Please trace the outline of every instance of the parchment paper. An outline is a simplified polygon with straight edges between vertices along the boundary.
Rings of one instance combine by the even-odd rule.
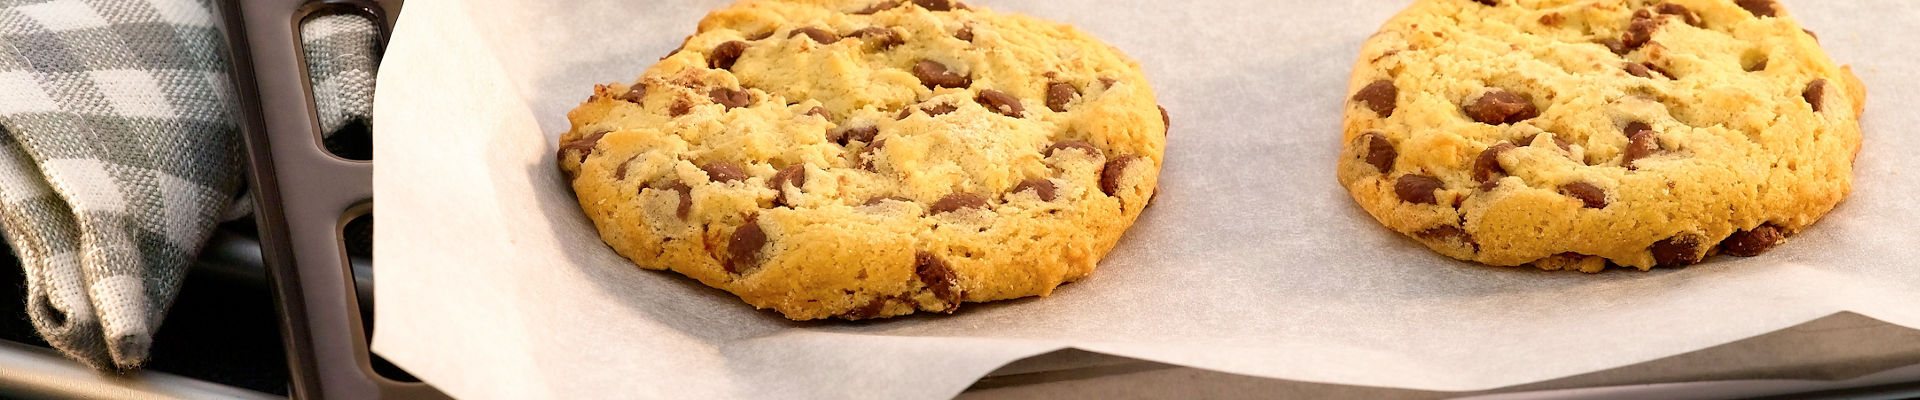
[[[1485,267],[1447,260],[1385,229],[1351,203],[1333,173],[1347,78],[1361,42],[1407,1],[974,0],[973,4],[1076,24],[1141,61],[1174,119],[1160,197],[1093,276],[1045,298],[966,306],[958,315],[909,317],[870,323],[792,322],[671,273],[638,270],[601,243],[554,167],[555,138],[567,125],[563,115],[599,83],[631,80],[693,30],[698,18],[727,0],[671,1],[422,0],[408,3],[387,58],[376,106],[377,324],[373,350],[445,391],[466,398],[573,398],[618,395],[679,398],[929,398],[950,396],[1007,361],[1067,347],[1265,377],[1321,382],[1437,390],[1487,389],[1637,363],[1753,336],[1845,310],[1920,328],[1920,221],[1915,221],[1920,165],[1911,129],[1919,125],[1919,6],[1902,0],[1783,1],[1841,62],[1853,64],[1871,92],[1854,195],[1825,220],[1763,258],[1726,258],[1686,269],[1592,275]]]

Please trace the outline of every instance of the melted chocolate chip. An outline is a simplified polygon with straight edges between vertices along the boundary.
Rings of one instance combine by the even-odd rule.
[[[1648,124],[1641,122],[1632,122],[1625,129],[1625,133],[1629,138],[1629,144],[1625,150],[1622,165],[1630,169],[1637,169],[1636,162],[1640,160],[1654,155],[1660,148],[1656,133]]]
[[[1018,98],[996,90],[987,89],[979,92],[975,100],[990,110],[1003,115],[1015,118],[1024,118],[1024,108]]]
[[[747,179],[748,175],[742,168],[735,164],[724,161],[716,161],[701,166],[701,169],[706,172],[710,181],[722,183],[740,181]]]
[[[1721,248],[1724,253],[1740,257],[1753,257],[1763,254],[1781,242],[1784,236],[1780,230],[1771,224],[1766,224],[1749,231],[1742,231],[1734,233],[1721,243]]]
[[[938,104],[925,108],[925,110],[930,117],[944,115],[957,110],[957,105],[942,103],[944,104]]]
[[[1757,17],[1775,17],[1777,14],[1775,2],[1772,0],[1737,0],[1736,4]]]
[[[729,41],[716,46],[708,55],[709,63],[711,68],[730,70],[748,47],[748,43],[741,41]]]
[[[973,28],[971,25],[963,27],[957,31],[954,36],[958,39],[964,41],[971,42],[975,39]]]
[[[1099,149],[1087,142],[1077,141],[1066,141],[1058,142],[1050,146],[1045,150],[1044,154],[1049,157],[1056,155],[1059,150],[1075,150],[1082,151],[1090,155],[1099,156],[1104,155]]]
[[[877,166],[875,161],[877,160],[877,152],[884,148],[886,142],[883,138],[873,142],[862,150],[859,157],[862,169],[877,172]]]
[[[620,164],[616,169],[615,176],[616,180],[624,180],[626,179],[629,167],[633,160],[638,158],[636,156]]]
[[[1571,197],[1581,200],[1586,208],[1605,208],[1608,204],[1606,193],[1603,189],[1589,183],[1583,182],[1574,182],[1561,186],[1561,192]]]
[[[1630,75],[1643,78],[1651,78],[1652,74],[1648,67],[1642,64],[1629,62],[1625,64],[1625,69]]]
[[[1170,118],[1168,113],[1164,106],[1157,106],[1159,110],[1163,120],[1163,135],[1170,131]]]
[[[677,117],[685,115],[689,113],[694,105],[684,99],[680,99],[675,101],[669,108],[669,115],[673,117]]]
[[[1381,134],[1369,132],[1360,137],[1368,149],[1364,155],[1365,161],[1376,168],[1382,174],[1389,173],[1397,157],[1397,151],[1391,142]]]
[[[591,155],[598,142],[609,132],[606,131],[599,131],[569,142],[562,144],[557,152],[557,158],[564,160],[577,154],[583,159],[587,156]]]
[[[802,35],[806,36],[814,41],[824,45],[838,42],[841,38],[836,34],[830,31],[815,27],[803,27],[792,31],[788,37],[796,37]]]
[[[1055,82],[1048,85],[1046,97],[1046,106],[1050,109],[1056,112],[1066,112],[1066,106],[1078,93],[1077,89],[1071,84],[1062,82]]]
[[[714,88],[709,91],[709,97],[714,103],[723,105],[728,109],[745,107],[751,104],[752,100],[750,93],[745,90],[739,90],[724,88]]]
[[[685,221],[689,215],[692,203],[691,194],[691,188],[687,185],[681,182],[676,181],[666,187],[666,190],[676,191],[678,198],[678,202],[675,215]]]
[[[830,111],[826,110],[824,107],[816,106],[807,111],[804,115],[814,116],[831,121],[834,118]]]
[[[1689,234],[1682,234],[1654,243],[1649,249],[1659,267],[1681,267],[1691,265],[1700,262],[1702,255],[1700,251],[1700,239],[1697,235]]]
[[[1110,196],[1115,196],[1120,190],[1123,183],[1121,180],[1126,168],[1132,163],[1140,159],[1140,156],[1130,155],[1123,155],[1115,158],[1107,162],[1104,166],[1101,173],[1099,184],[1102,192]]]
[[[1502,153],[1515,149],[1517,147],[1510,143],[1503,142],[1485,149],[1476,159],[1471,173],[1476,182],[1489,182],[1504,176],[1506,172],[1499,162],[1498,156]]]
[[[1464,112],[1475,121],[1492,125],[1515,123],[1538,117],[1539,113],[1537,108],[1527,99],[1511,92],[1500,89],[1494,89],[1481,96],[1475,102],[1464,107]]]
[[[800,190],[806,182],[806,170],[804,164],[793,164],[777,172],[769,182],[769,187],[778,192],[774,200],[775,207],[792,205],[784,189],[788,185]]]
[[[1754,72],[1763,71],[1767,69],[1770,60],[1762,59],[1745,69],[1749,72]]]
[[[1461,228],[1449,225],[1439,226],[1419,232],[1415,235],[1430,240],[1437,240],[1441,241],[1452,240],[1456,240],[1460,243],[1468,246],[1472,248],[1477,252],[1478,246],[1472,235]]]
[[[1598,40],[1598,43],[1608,48],[1612,52],[1618,55],[1624,55],[1630,52],[1632,50],[1627,47],[1625,43],[1618,39],[1608,38]]]
[[[1402,201],[1410,203],[1435,205],[1439,204],[1434,192],[1444,187],[1444,183],[1435,177],[1409,174],[1399,177],[1395,184],[1395,193]]]
[[[852,14],[863,15],[869,15],[901,6],[902,2],[898,0],[888,0],[886,1],[882,1],[866,8],[852,12]]]
[[[878,128],[874,126],[861,126],[832,131],[829,135],[828,139],[844,146],[854,142],[867,142],[871,143],[879,133]]]
[[[1813,111],[1821,113],[1824,109],[1824,105],[1826,94],[1827,80],[1823,79],[1816,79],[1809,84],[1803,93],[1803,97],[1810,105]]]
[[[859,37],[880,49],[889,49],[893,47],[904,43],[904,39],[894,30],[890,28],[880,27],[875,26],[861,29],[853,32],[851,36]]]
[[[1383,79],[1374,82],[1361,89],[1352,97],[1352,101],[1367,103],[1370,109],[1382,117],[1390,117],[1397,107],[1397,88],[1392,81]]]
[[[1637,49],[1650,41],[1653,34],[1659,27],[1659,21],[1650,17],[1650,15],[1637,13],[1631,21],[1628,29],[1622,36],[1621,40],[1625,48],[1630,49]]]
[[[920,60],[912,67],[911,73],[930,89],[939,88],[961,88],[971,85],[970,80],[965,76],[952,72],[950,68],[943,64],[928,60]]]
[[[1679,16],[1689,25],[1696,26],[1701,26],[1701,20],[1699,16],[1683,5],[1672,3],[1663,3],[1653,8],[1654,12],[1659,14]]]
[[[957,285],[955,273],[946,263],[936,256],[930,253],[922,251],[916,254],[916,265],[915,272],[920,281],[940,300],[947,303],[948,308],[943,311],[950,313],[958,308],[963,296]]]
[[[1497,6],[1498,4],[1497,0],[1472,0],[1478,3],[1488,6]]]
[[[1052,181],[1048,179],[1038,178],[1023,181],[1007,193],[1017,193],[1029,190],[1033,190],[1042,202],[1048,202],[1056,199],[1056,188]]]
[[[771,37],[775,32],[771,30],[767,30],[759,33],[754,34],[750,36],[745,37],[746,40],[751,41],[757,41],[765,39]]]
[[[737,274],[745,272],[757,267],[762,250],[767,242],[767,237],[762,229],[757,225],[757,214],[753,215],[748,215],[743,225],[735,230],[729,241],[728,248],[729,260],[723,265],[727,272]]]
[[[636,83],[626,92],[616,97],[616,99],[636,104],[642,104],[642,100],[645,96],[647,92],[647,87],[642,83]]]
[[[987,198],[976,194],[962,192],[950,194],[933,203],[929,208],[930,214],[940,214],[973,208],[982,209],[986,208]]]
[[[954,9],[956,2],[949,0],[911,0],[912,3],[930,11],[950,11]]]

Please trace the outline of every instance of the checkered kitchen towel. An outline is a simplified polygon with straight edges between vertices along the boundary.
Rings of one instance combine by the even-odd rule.
[[[242,187],[241,157],[223,40],[209,0],[0,0],[0,232],[22,261],[27,278],[29,318],[50,344],[72,357],[97,368],[133,368],[145,361],[154,334],[176,295],[187,267],[229,204]],[[371,106],[372,65],[349,61],[313,77],[317,83],[339,80],[316,93],[328,121],[365,121]],[[354,43],[355,35],[309,30],[309,42]]]

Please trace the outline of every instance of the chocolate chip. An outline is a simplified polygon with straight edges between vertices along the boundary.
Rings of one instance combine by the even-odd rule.
[[[875,4],[866,8],[852,12],[852,14],[863,15],[869,15],[901,6],[902,2],[898,0],[887,0]]]
[[[709,97],[714,103],[723,105],[728,109],[743,107],[748,106],[752,100],[750,93],[745,90],[739,90],[724,88],[714,88],[709,91]]]
[[[1571,150],[1571,143],[1570,143],[1562,139],[1557,135],[1553,135],[1552,140],[1553,144],[1564,150],[1569,151]],[[1536,134],[1526,137],[1521,143],[1532,145],[1541,134]]]
[[[766,233],[757,225],[757,214],[747,216],[743,225],[735,230],[730,239],[728,247],[729,259],[724,265],[725,270],[730,273],[739,274],[757,267],[759,263],[759,258],[767,241]]]
[[[608,132],[606,131],[599,131],[566,143],[562,144],[557,152],[557,158],[564,160],[576,153],[584,160],[584,157],[591,155],[596,145]]]
[[[616,169],[615,176],[616,180],[625,180],[628,172],[629,166],[634,159],[638,159],[636,155],[635,157],[621,163]]]
[[[1819,36],[1814,32],[1808,29],[1802,28],[1803,32],[1810,36],[1811,37],[1818,42],[1819,40]]]
[[[1366,162],[1375,167],[1380,173],[1385,174],[1390,171],[1397,157],[1397,151],[1391,142],[1384,136],[1376,132],[1369,132],[1361,136],[1361,140],[1367,147],[1367,151],[1363,156]]]
[[[1409,203],[1437,205],[1438,203],[1435,192],[1443,187],[1444,183],[1435,177],[1409,174],[1399,177],[1395,184],[1395,193],[1401,200]]]
[[[894,30],[890,28],[876,26],[861,29],[853,32],[851,36],[859,37],[880,49],[889,49],[893,47],[904,43],[904,39]]]
[[[1475,121],[1492,125],[1515,123],[1538,117],[1539,113],[1536,107],[1528,99],[1502,89],[1494,89],[1481,96],[1475,102],[1464,107],[1464,112]]]
[[[829,140],[844,146],[854,142],[867,142],[871,143],[878,134],[878,128],[874,126],[861,126],[859,127],[844,128],[829,133]]]
[[[950,313],[958,308],[963,296],[957,287],[956,276],[954,272],[948,265],[935,255],[924,251],[916,253],[916,275],[923,284],[932,291],[935,297],[948,304],[948,308],[944,311]]]
[[[1664,3],[1654,7],[1654,12],[1666,15],[1672,15],[1680,17],[1689,25],[1696,26],[1700,26],[1701,22],[1699,16],[1683,5],[1672,3]]]
[[[1824,109],[1824,102],[1826,95],[1827,80],[1823,79],[1816,79],[1809,84],[1803,93],[1803,97],[1810,105],[1813,111],[1821,113]]]
[[[1659,21],[1648,16],[1650,15],[1636,14],[1630,23],[1629,27],[1622,37],[1621,40],[1625,48],[1630,49],[1636,49],[1649,42],[1654,31],[1658,29],[1659,25]]]
[[[1044,154],[1049,157],[1056,155],[1059,150],[1075,150],[1082,151],[1090,155],[1101,156],[1102,152],[1099,149],[1087,142],[1081,141],[1062,141],[1054,144],[1045,149]]]
[[[1472,172],[1473,179],[1478,182],[1487,182],[1502,177],[1506,172],[1499,162],[1498,156],[1502,153],[1515,149],[1517,147],[1510,143],[1503,142],[1485,149],[1475,160]]]
[[[961,88],[971,85],[970,80],[965,76],[953,72],[944,64],[928,60],[920,60],[912,68],[912,74],[930,89],[939,88]]]
[[[1736,4],[1757,17],[1776,17],[1776,6],[1774,0],[1737,0]]]
[[[1754,64],[1746,68],[1746,71],[1751,72],[1763,71],[1768,68],[1769,60],[1766,59],[1762,59]]]
[[[866,170],[871,171],[877,171],[877,166],[875,162],[877,158],[876,153],[885,147],[885,139],[880,139],[873,142],[861,151],[860,158],[861,167]]]
[[[1156,106],[1158,107],[1163,120],[1163,135],[1168,132],[1170,132],[1170,118],[1168,113],[1164,106]]]
[[[690,192],[691,188],[687,185],[681,182],[675,181],[665,189],[677,192],[678,198],[678,202],[676,210],[676,215],[683,220],[687,219],[692,203]]]
[[[1390,117],[1394,112],[1397,106],[1397,88],[1392,81],[1383,79],[1374,82],[1364,87],[1352,97],[1353,101],[1367,103],[1370,109],[1382,117]]]
[[[1497,0],[1472,0],[1478,3],[1489,6],[1497,6],[1498,4]]]
[[[793,164],[777,172],[769,182],[769,187],[777,192],[774,202],[774,206],[790,206],[791,202],[786,195],[785,186],[791,186],[797,189],[803,188],[806,181],[806,170],[804,164]]]
[[[1612,52],[1618,55],[1624,55],[1632,51],[1623,42],[1618,39],[1608,38],[1598,40],[1598,43],[1608,48]]]
[[[873,318],[879,316],[884,310],[887,304],[894,300],[891,296],[880,296],[869,300],[868,302],[845,313],[840,317],[851,320],[859,320]]]
[[[748,178],[748,174],[739,166],[730,162],[722,161],[716,161],[701,166],[701,169],[706,172],[710,181],[724,183],[744,180]]]
[[[804,27],[795,30],[790,33],[789,37],[796,37],[801,35],[805,35],[814,41],[824,45],[831,44],[838,42],[840,38],[837,34],[817,27]]]
[[[987,200],[985,197],[975,194],[962,192],[950,194],[938,200],[929,207],[930,214],[940,214],[958,211],[964,209],[974,208],[985,209]]]
[[[1102,77],[1098,79],[1103,85],[1104,89],[1105,88],[1111,89],[1117,85],[1118,81],[1113,78],[1109,77]]]
[[[954,34],[955,38],[963,41],[972,42],[974,38],[973,26],[969,25],[961,28]]]
[[[1561,192],[1571,197],[1581,200],[1587,208],[1594,208],[1598,209],[1607,207],[1608,203],[1605,191],[1594,185],[1584,182],[1574,182],[1561,186]]]
[[[950,0],[911,0],[912,3],[930,11],[951,11],[954,7],[954,2]]]
[[[1762,254],[1779,244],[1784,237],[1781,231],[1771,224],[1766,224],[1749,231],[1742,231],[1734,233],[1721,243],[1721,248],[1724,253],[1740,257],[1754,257]]]
[[[817,106],[807,111],[804,115],[816,116],[831,121],[833,118],[832,113],[823,107]]]
[[[684,99],[674,101],[676,102],[670,106],[669,111],[670,116],[677,117],[688,114],[692,108],[692,104]]]
[[[1078,93],[1077,89],[1071,84],[1062,82],[1055,82],[1048,85],[1046,97],[1046,104],[1048,108],[1056,112],[1066,112],[1066,106]]]
[[[1104,166],[1101,173],[1099,184],[1102,192],[1110,196],[1116,196],[1120,190],[1123,183],[1121,179],[1124,174],[1126,168],[1132,163],[1140,159],[1140,156],[1130,155],[1124,155],[1115,158],[1107,162]]]
[[[642,104],[642,101],[647,92],[646,86],[642,83],[636,83],[626,92],[616,97],[616,99],[636,104]]]
[[[1050,179],[1037,178],[1027,180],[1020,183],[1007,193],[1017,193],[1029,190],[1033,190],[1042,202],[1049,202],[1056,198],[1056,187]]]
[[[1682,234],[1654,243],[1649,249],[1659,267],[1681,267],[1698,263],[1701,259],[1702,255],[1699,250],[1700,244],[1700,239],[1697,235],[1689,234]]]
[[[897,196],[883,196],[881,197],[875,197],[868,200],[863,203],[863,206],[871,206],[881,204],[887,201],[908,202],[912,200]]]
[[[678,54],[684,50],[687,43],[691,40],[692,36],[688,36],[683,39],[682,43],[675,48],[666,55],[659,59],[664,60]]]
[[[745,41],[729,41],[716,46],[708,55],[709,64],[711,68],[729,70],[737,61],[741,57],[748,45]]]
[[[1662,77],[1668,79],[1674,79],[1673,75],[1664,68],[1659,65],[1652,62],[1647,62],[1642,64],[1645,67],[1651,72],[1657,74]]]
[[[1625,69],[1630,75],[1643,78],[1651,78],[1652,76],[1651,72],[1645,65],[1637,63],[1629,62],[1625,64]]]
[[[1637,169],[1636,162],[1653,155],[1661,148],[1657,139],[1658,133],[1652,130],[1651,126],[1643,122],[1632,122],[1625,129],[1625,133],[1629,138],[1629,144],[1625,150],[1622,165],[1630,169]]]
[[[745,37],[746,40],[751,41],[756,41],[765,39],[771,37],[775,33],[772,29],[758,33],[754,34],[750,36]]]
[[[1016,118],[1024,118],[1024,108],[1018,98],[996,90],[987,89],[979,92],[975,100],[990,110],[1003,115]]]

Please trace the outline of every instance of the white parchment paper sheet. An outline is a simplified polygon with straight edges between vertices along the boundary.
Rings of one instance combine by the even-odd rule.
[[[1783,1],[1841,61],[1854,65],[1871,92],[1855,194],[1826,220],[1762,258],[1726,258],[1680,270],[1592,275],[1492,268],[1451,261],[1389,231],[1358,209],[1335,181],[1333,169],[1347,80],[1360,43],[1407,1],[976,0],[973,4],[1075,24],[1140,59],[1174,120],[1160,198],[1091,278],[1065,287],[1049,298],[966,306],[959,315],[910,317],[871,323],[794,323],[675,274],[638,270],[601,243],[554,167],[555,137],[568,126],[563,116],[599,83],[629,81],[688,34],[701,16],[729,1],[537,0],[409,1],[391,46],[376,103],[377,319],[374,350],[452,395],[471,398],[569,398],[632,395],[637,397],[926,398],[950,396],[1009,360],[1067,347],[1273,378],[1436,390],[1495,388],[1617,367],[1725,343],[1847,310],[1903,325],[1920,326],[1919,158],[1914,156],[1920,104],[1920,5],[1901,0]]]

